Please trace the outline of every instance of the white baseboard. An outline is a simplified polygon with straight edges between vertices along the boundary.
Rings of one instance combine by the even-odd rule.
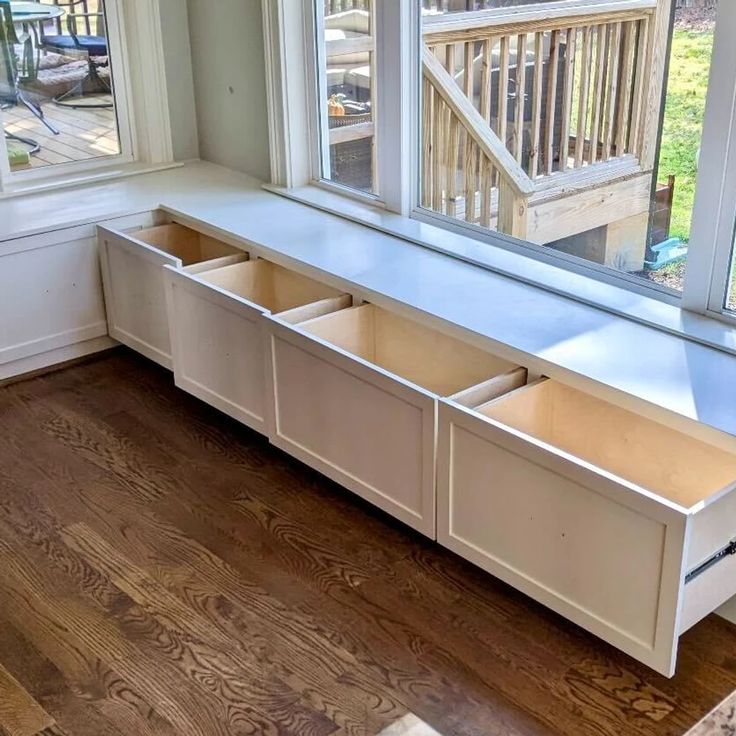
[[[0,381],[15,377],[98,352],[119,345],[116,341],[107,336],[102,336],[88,340],[13,361],[0,365]]]

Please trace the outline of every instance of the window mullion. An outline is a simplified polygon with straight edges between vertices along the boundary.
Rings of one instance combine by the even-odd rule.
[[[721,312],[728,280],[729,260],[733,239],[734,213],[736,209],[736,178],[733,173],[736,165],[736,61],[736,46],[733,42],[733,32],[736,27],[736,3],[720,2],[718,8],[709,87],[706,104],[691,233],[682,303],[684,308],[701,313],[711,310]]]
[[[418,146],[418,67],[419,3],[412,0],[374,0],[376,4],[377,125],[376,142],[378,153],[379,194],[388,210],[409,216],[417,197]]]

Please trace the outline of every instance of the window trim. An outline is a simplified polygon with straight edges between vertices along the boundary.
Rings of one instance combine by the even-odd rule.
[[[118,128],[121,148],[121,154],[15,172],[10,171],[4,137],[0,137],[0,198],[90,180],[97,180],[107,172],[111,175],[138,172],[142,163],[156,167],[172,164],[174,159],[164,62],[162,31],[159,0],[144,0],[130,4],[123,0],[105,0],[107,32],[113,42],[110,46],[110,55],[114,73],[114,87]]]
[[[683,295],[665,287],[638,282],[635,278],[566,254],[544,252],[540,246],[511,238],[418,207],[420,142],[418,93],[421,75],[417,45],[418,4],[413,0],[385,4],[379,19],[395,12],[395,18],[386,27],[391,34],[391,43],[377,43],[384,60],[391,52],[385,48],[399,38],[399,54],[393,56],[387,81],[377,74],[379,89],[385,85],[390,92],[388,109],[378,109],[377,131],[399,131],[389,138],[395,145],[388,144],[385,132],[381,145],[392,153],[379,157],[379,164],[391,172],[391,181],[399,182],[391,196],[376,199],[315,177],[312,170],[302,164],[306,150],[312,150],[311,128],[303,122],[309,119],[313,89],[305,76],[303,60],[313,58],[310,35],[301,33],[301,57],[288,42],[294,37],[293,26],[312,17],[312,0],[300,0],[301,18],[297,17],[289,0],[263,0],[273,184],[278,192],[280,187],[299,189],[309,185],[324,192],[306,196],[303,190],[294,198],[369,223],[376,221],[375,209],[386,208],[385,220],[395,223],[394,213],[426,225],[439,226],[474,243],[454,248],[439,248],[434,242],[423,242],[421,237],[409,239],[461,259],[481,241],[488,248],[508,251],[519,256],[517,273],[499,270],[507,275],[615,312],[610,305],[590,298],[596,283],[602,283],[646,299],[660,302],[684,314],[681,320],[670,315],[661,325],[643,313],[642,322],[680,333],[679,322],[692,324],[695,314],[719,322],[704,332],[719,334],[725,325],[736,325],[736,315],[715,307],[725,294],[726,276],[716,279],[717,267],[729,259],[733,241],[736,182],[727,182],[726,170],[715,197],[712,186],[705,189],[706,172],[728,160],[736,171],[736,47],[729,43],[729,31],[736,28],[736,3],[719,2],[701,159],[691,241],[709,245],[690,249]],[[529,259],[591,279],[589,288],[564,290],[537,281],[538,269],[530,269],[536,276],[529,278]],[[488,258],[472,259],[477,265],[494,270],[499,255],[488,252]],[[711,131],[724,130],[722,120],[728,113],[730,141],[724,156],[723,136]],[[730,350],[730,337],[705,339],[706,344]],[[407,225],[386,230],[404,238],[407,231],[422,233],[422,229]],[[336,207],[334,196],[355,200]],[[723,99],[735,102],[731,108],[724,110]],[[620,312],[635,320],[638,316],[626,309]],[[711,227],[715,216],[720,224],[717,232]],[[410,94],[397,91],[410,85]],[[576,7],[587,0],[574,0]],[[731,241],[723,234],[730,230]]]

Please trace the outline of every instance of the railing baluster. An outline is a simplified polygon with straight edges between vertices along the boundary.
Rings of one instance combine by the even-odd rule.
[[[514,119],[514,151],[517,162],[521,164],[523,152],[523,140],[525,109],[526,67],[527,34],[523,33],[518,35],[517,39],[516,56],[516,74],[515,85],[516,101]]]
[[[481,155],[481,160],[480,207],[480,224],[484,227],[490,227],[491,221],[491,200],[492,192],[493,170],[492,165],[485,156]]]
[[[587,124],[590,77],[591,49],[591,26],[586,26],[583,31],[583,45],[581,59],[580,83],[578,93],[578,115],[575,148],[575,168],[581,167],[584,160]]]
[[[569,146],[569,139],[571,123],[574,79],[577,28],[568,28],[566,34],[566,51],[565,56],[562,118],[560,146],[560,170],[564,171],[568,168]]]
[[[464,45],[464,90],[466,95],[471,102],[474,103],[474,42],[466,42]]]
[[[433,88],[427,79],[423,79],[422,86],[422,123],[423,127],[422,150],[423,159],[422,166],[422,183],[421,202],[423,207],[429,208],[433,202],[432,179],[432,173],[434,169],[434,163],[433,158],[436,154],[436,141],[437,132],[433,124],[433,112],[435,100]]]
[[[442,181],[443,159],[446,142],[446,137],[445,122],[447,119],[444,109],[444,104],[439,94],[435,89],[434,94],[433,114],[434,118],[433,124],[434,134],[433,142],[434,148],[432,162],[433,169],[432,174],[433,187],[432,188],[432,209],[437,212],[443,212],[443,190]]]
[[[449,125],[447,167],[447,175],[446,198],[447,214],[453,217],[457,216],[456,215],[457,177],[458,171],[459,147],[459,128],[457,119],[448,108],[450,118]]]
[[[639,158],[641,152],[640,141],[645,103],[644,96],[648,63],[649,35],[650,27],[649,18],[646,17],[638,23],[638,38],[634,72],[635,76],[631,118],[632,122],[628,146],[630,151]]]
[[[476,161],[477,157],[477,147],[466,131],[465,138],[464,184],[465,212],[465,221],[470,222],[475,222],[475,204],[477,185]]]
[[[629,126],[629,114],[631,101],[633,61],[632,57],[634,49],[634,34],[635,28],[633,22],[627,22],[624,29],[623,60],[620,78],[619,91],[619,98],[617,104],[616,145],[616,156],[625,155],[628,138]]]
[[[607,57],[607,29],[605,25],[598,25],[596,31],[595,66],[595,77],[594,81],[590,144],[588,160],[591,164],[596,162],[598,158],[600,126],[603,106],[602,104],[604,91],[605,69]]]
[[[468,194],[470,187],[475,193],[473,166],[473,143],[470,136],[465,131],[464,140],[463,177],[463,185],[465,200],[465,220],[471,223],[474,219],[475,196],[473,195],[469,204]],[[474,105],[474,42],[465,42],[464,47],[464,92],[470,103]]]
[[[609,45],[609,61],[607,75],[607,88],[605,110],[605,134],[603,159],[608,161],[611,157],[612,147],[615,137],[616,108],[619,74],[619,53],[621,38],[621,22],[614,24],[610,30]]]
[[[509,36],[502,36],[500,43],[499,77],[498,100],[498,136],[506,145],[507,141],[507,125],[508,103],[509,71],[509,58],[510,54],[509,49]]]
[[[552,30],[550,38],[550,54],[548,64],[547,99],[545,121],[545,170],[548,175],[553,173],[554,165],[554,139],[556,108],[557,85],[560,45],[560,34],[559,30]]]
[[[534,72],[532,100],[532,117],[531,140],[529,154],[529,175],[533,179],[537,176],[541,147],[541,114],[543,90],[543,74],[544,34],[538,31],[535,35],[534,52]]]
[[[492,77],[492,58],[493,38],[489,38],[482,41],[481,62],[480,97],[480,112],[483,118],[491,126],[491,99]]]

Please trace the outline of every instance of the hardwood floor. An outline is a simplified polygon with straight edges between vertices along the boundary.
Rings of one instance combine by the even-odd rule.
[[[398,723],[446,736],[563,736],[681,735],[736,687],[736,628],[712,615],[683,637],[677,677],[668,681],[403,527],[273,448],[262,438],[174,388],[170,374],[121,349],[89,363],[0,388],[0,735],[5,736],[175,736],[378,734]]]

